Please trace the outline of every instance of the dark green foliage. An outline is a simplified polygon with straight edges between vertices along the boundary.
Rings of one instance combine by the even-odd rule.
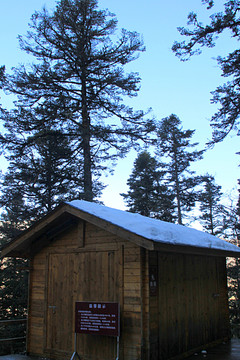
[[[224,209],[220,202],[222,194],[221,191],[221,186],[215,184],[215,180],[213,176],[207,174],[202,178],[203,182],[204,189],[199,194],[198,200],[200,203],[200,208],[201,214],[199,218],[200,219],[204,229],[212,235],[216,235],[221,234],[223,225],[223,219]]]
[[[28,286],[28,260],[7,258],[1,260],[0,265],[0,320],[5,320],[22,319],[27,317]],[[24,337],[25,333],[26,324],[13,324],[0,326],[0,339]],[[0,355],[8,354],[13,352],[17,353],[25,351],[25,340],[19,340],[21,341],[6,342],[0,342]],[[1,225],[1,233],[2,235],[0,245],[4,245],[6,241],[6,236],[9,240],[10,231],[13,230],[12,234],[16,235],[17,231],[16,228],[11,228],[12,224],[6,229]]]
[[[7,258],[1,260],[0,267],[0,320],[9,320],[22,318],[26,317],[27,313],[28,285],[28,272],[27,268],[28,260]],[[29,223],[26,219],[28,219],[27,210],[24,205],[20,194],[19,194],[17,189],[15,189],[14,198],[5,205],[5,212],[1,214],[0,231],[1,235],[0,242],[0,249],[9,241],[16,237]],[[10,325],[3,336],[9,335],[9,337],[16,337],[22,325],[11,327]]]
[[[228,259],[227,266],[228,283],[229,301],[229,311],[233,337],[240,337],[240,331],[239,333],[240,325],[240,320],[239,316],[240,312],[240,263],[239,259],[230,258],[232,259]],[[222,236],[227,240],[235,245],[239,247],[240,245],[240,232],[239,203],[239,199],[236,205],[235,201],[231,203],[229,200],[230,206],[224,207],[223,222],[223,232]]]
[[[29,139],[28,147],[22,149],[18,146],[15,147],[11,155],[8,156],[9,164],[8,170],[3,177],[1,185],[2,187],[2,194],[0,198],[1,207],[7,210],[9,206],[13,207],[17,207],[15,213],[19,212],[19,219],[26,224],[27,221],[36,220],[51,210],[62,201],[74,198],[81,198],[81,191],[83,188],[83,182],[81,173],[82,169],[82,164],[77,162],[73,163],[74,155],[69,147],[67,138],[62,135],[60,131],[48,130],[46,135],[45,132],[39,132]],[[17,205],[20,200],[20,206]],[[22,211],[25,214],[21,215]]]
[[[27,317],[28,282],[28,272],[26,269],[27,263],[25,260],[17,259],[8,259],[1,260],[0,269],[0,320],[5,320],[22,319]],[[21,323],[19,324],[9,324],[1,326],[0,323],[0,339],[17,338],[25,336],[26,323]],[[0,342],[0,355],[5,355],[11,353],[17,353],[25,351],[25,340],[20,340],[10,342]]]
[[[35,57],[38,62],[28,67],[22,66],[14,70],[14,75],[8,77],[7,90],[18,97],[15,110],[9,113],[4,119],[8,132],[2,143],[8,151],[14,145],[22,149],[29,146],[29,139],[44,128],[61,132],[63,137],[68,138],[68,144],[74,156],[69,158],[73,164],[81,164],[83,177],[82,190],[84,199],[92,201],[98,195],[97,188],[98,177],[120,156],[124,156],[131,146],[137,146],[139,139],[146,141],[147,135],[152,129],[152,122],[143,120],[143,111],[135,112],[123,103],[123,96],[136,96],[139,89],[140,77],[135,73],[125,74],[123,69],[125,65],[137,58],[138,54],[145,50],[142,41],[137,33],[123,30],[118,39],[116,35],[117,20],[114,15],[104,10],[98,10],[96,0],[60,0],[54,13],[50,15],[45,8],[41,13],[34,13],[30,26],[30,30],[25,38],[20,37],[20,44],[22,49]],[[19,137],[19,132],[25,136]]]
[[[129,190],[126,194],[122,194],[130,212],[135,212],[145,216],[157,218],[166,221],[173,222],[174,218],[173,214],[174,210],[173,197],[164,183],[163,178],[164,173],[159,169],[159,165],[155,159],[146,151],[140,153],[135,161],[133,170],[127,182]]]
[[[1,288],[0,286],[1,302],[0,306],[2,315],[0,319],[7,319],[22,318],[26,316],[27,310],[27,305],[26,301],[27,297],[28,281],[28,273],[26,270],[26,261],[21,259],[6,259],[1,261]]]
[[[28,262],[22,259],[16,259],[6,258],[1,260],[0,267],[0,320],[9,320],[26,318],[27,314],[28,290],[28,272],[27,268]],[[0,241],[0,248],[17,236],[23,230],[30,224],[30,220],[32,215],[30,211],[26,206],[23,200],[21,192],[19,188],[13,184],[17,185],[14,179],[14,172],[13,174],[13,178],[9,177],[9,187],[8,189],[1,187],[2,193],[1,201],[6,200],[6,203],[0,205],[6,210],[1,214],[0,229],[1,236]],[[25,325],[21,324],[8,325],[0,326],[0,338],[14,338],[25,335]],[[24,341],[2,342],[0,344],[0,354],[3,355],[15,352],[17,353],[25,351],[25,339]]]
[[[183,225],[183,218],[194,206],[197,199],[197,194],[196,187],[200,184],[202,180],[200,176],[196,176],[194,171],[190,170],[191,163],[198,160],[202,159],[203,151],[191,150],[189,149],[197,147],[198,143],[191,143],[191,139],[195,131],[193,130],[183,130],[181,126],[181,121],[177,116],[172,114],[168,117],[164,118],[159,124],[157,131],[158,140],[157,141],[158,150],[156,155],[162,159],[166,158],[165,164],[161,163],[166,173],[166,185],[174,197],[176,203],[178,223]]]
[[[229,307],[229,312],[232,331],[232,336],[235,337],[240,337],[239,329],[240,325],[239,312],[240,314],[240,263],[239,259],[230,259],[227,266],[228,281],[228,285]]]
[[[228,0],[224,5],[224,12],[211,13],[209,24],[205,25],[198,21],[197,14],[191,12],[188,16],[188,22],[189,28],[180,27],[178,29],[181,35],[188,38],[188,41],[179,42],[175,42],[172,49],[181,60],[187,60],[193,55],[201,53],[200,47],[214,47],[216,41],[220,34],[227,30],[235,40],[239,41],[240,37],[240,1],[234,0]],[[212,139],[212,143],[222,141],[230,131],[234,129],[238,131],[237,134],[239,134],[239,126],[240,104],[239,96],[240,74],[239,64],[240,54],[240,50],[237,49],[224,58],[219,56],[217,59],[218,63],[222,70],[222,76],[230,78],[227,83],[218,87],[213,93],[212,103],[220,104],[221,107],[211,119],[211,125],[213,129]],[[202,1],[208,4],[208,9],[214,9],[214,1],[208,0]]]
[[[28,288],[28,271],[27,269],[28,261],[21,259],[16,259],[6,258],[1,260],[0,267],[0,320],[9,320],[26,318],[27,314]],[[0,241],[0,248],[18,235],[26,226],[30,224],[30,217],[28,208],[25,206],[22,195],[17,186],[11,188],[9,183],[9,194],[4,192],[3,187],[0,188],[3,192],[1,200],[6,197],[7,201],[5,204],[1,204],[6,210],[1,214],[0,229],[1,236]],[[21,336],[22,337],[25,333],[23,324],[13,324],[15,325],[0,326],[0,338],[13,338]],[[15,342],[0,343],[0,355],[8,354],[11,352],[16,352],[25,351],[25,341],[13,341]],[[11,176],[9,180],[11,183]]]

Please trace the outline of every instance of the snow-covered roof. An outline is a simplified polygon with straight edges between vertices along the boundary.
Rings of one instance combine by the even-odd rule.
[[[7,256],[20,257],[30,257],[32,256],[57,238],[56,235],[77,224],[79,219],[93,224],[123,239],[134,243],[151,251],[152,250],[204,255],[240,257],[240,248],[216,237],[200,231],[180,225],[169,223],[137,214],[115,209],[98,204],[81,200],[77,200],[70,202],[61,204],[34,224],[24,231],[18,236],[3,247],[0,254],[2,258]]]
[[[139,214],[132,213],[112,208],[98,204],[81,200],[75,200],[68,203],[67,204],[84,212],[88,213],[119,227],[144,238],[159,243],[205,248],[234,252],[238,252],[240,256],[240,248],[224,240],[218,238],[209,234],[195,229],[180,225],[174,224],[151,218],[146,217]]]

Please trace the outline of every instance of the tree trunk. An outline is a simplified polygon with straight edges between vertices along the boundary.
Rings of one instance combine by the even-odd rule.
[[[93,201],[92,179],[91,158],[90,135],[90,118],[87,109],[86,85],[86,80],[84,71],[83,70],[82,77],[82,142],[83,148],[84,164],[83,169],[84,167],[84,200],[89,201]]]
[[[178,220],[178,224],[181,224],[182,226],[182,222],[181,205],[180,192],[180,188],[178,174],[177,160],[176,153],[174,153],[174,175],[175,179],[176,193],[177,204]]]

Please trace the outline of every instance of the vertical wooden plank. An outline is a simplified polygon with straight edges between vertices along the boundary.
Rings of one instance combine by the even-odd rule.
[[[124,344],[124,351],[123,356],[125,360],[139,359],[141,356],[141,288],[141,263],[140,248],[135,245],[130,243],[126,243],[124,250],[124,295],[122,328],[122,341]]]
[[[77,230],[76,241],[77,243],[79,248],[83,248],[85,244],[85,222],[80,220],[77,225]]]

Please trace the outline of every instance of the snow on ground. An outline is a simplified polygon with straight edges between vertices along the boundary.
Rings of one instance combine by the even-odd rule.
[[[175,224],[169,223],[137,214],[115,209],[94,203],[81,200],[74,200],[74,201],[66,203],[80,210],[98,217],[133,233],[141,236],[147,239],[168,244],[183,245],[205,248],[209,248],[229,251],[240,252],[240,248],[236,246],[209,234],[198,230]]]

